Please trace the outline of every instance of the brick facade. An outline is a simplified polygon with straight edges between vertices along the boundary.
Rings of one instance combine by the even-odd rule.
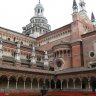
[[[15,91],[15,89],[24,89],[29,88],[29,90],[33,88],[33,90],[41,88],[44,82],[48,88],[51,89],[57,88],[61,89],[65,89],[67,90],[69,89],[90,90],[94,81],[96,82],[95,70],[96,66],[96,33],[94,25],[89,20],[86,15],[80,15],[79,12],[77,13],[72,14],[73,21],[69,24],[57,29],[43,35],[37,38],[33,38],[29,36],[4,28],[0,27],[0,82],[1,80],[0,86],[3,88],[11,89],[13,86]],[[11,82],[15,82],[14,84]]]

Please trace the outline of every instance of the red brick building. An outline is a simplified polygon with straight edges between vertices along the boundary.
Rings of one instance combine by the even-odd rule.
[[[40,2],[36,5],[35,9],[35,16],[31,18],[30,23],[24,27],[23,28],[23,33],[16,32],[5,28],[0,27],[0,89],[4,88],[7,90],[38,90],[43,87],[43,83],[45,83],[46,87],[50,89],[75,90],[91,90],[93,84],[95,84],[96,80],[95,71],[96,73],[96,25],[95,18],[93,12],[92,15],[91,20],[88,18],[87,13],[85,9],[85,4],[84,0],[80,0],[79,7],[80,5],[80,11],[78,11],[78,6],[75,0],[73,0],[73,11],[72,15],[73,21],[69,24],[52,31],[50,31],[50,26],[47,22],[47,20],[43,15],[44,9]]]

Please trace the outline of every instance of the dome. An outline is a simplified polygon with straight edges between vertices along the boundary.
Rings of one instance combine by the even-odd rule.
[[[43,5],[40,3],[38,3],[35,8],[35,10],[39,8],[39,9],[43,9],[44,11]]]

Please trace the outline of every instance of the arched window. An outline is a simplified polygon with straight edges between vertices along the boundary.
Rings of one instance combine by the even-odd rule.
[[[10,41],[10,38],[7,38],[8,41]]]
[[[15,36],[14,38],[14,42],[16,40]]]
[[[65,53],[63,54],[66,54],[66,50],[62,51]]]
[[[70,52],[71,53],[69,49],[67,52],[69,57],[70,56]]]
[[[38,13],[40,13],[40,9],[38,9]]]

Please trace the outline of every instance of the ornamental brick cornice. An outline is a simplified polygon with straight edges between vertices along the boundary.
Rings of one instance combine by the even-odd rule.
[[[58,47],[59,49],[63,47],[66,48],[66,47],[70,47],[72,45],[68,42],[62,42],[52,47],[52,51],[53,50]]]
[[[15,36],[15,34],[23,36],[26,38],[26,37],[35,41],[36,39],[32,37],[28,36],[26,36],[23,34],[19,32],[9,29],[2,27],[0,27],[0,31],[6,33],[13,33]]]
[[[69,24],[64,26],[54,30],[43,35],[35,39],[37,40],[37,41],[43,38],[45,38],[52,35],[62,33],[59,31],[63,31],[67,29],[71,29],[71,23]]]
[[[20,67],[20,68],[14,66],[10,66],[0,65],[0,71],[1,69],[4,70],[8,70],[22,72],[30,73],[39,74],[37,73],[42,74],[54,75],[56,73],[53,71],[41,70],[37,69],[33,69]]]
[[[96,35],[96,31],[92,31],[94,32],[89,32],[85,34],[81,35],[82,38],[91,37],[89,36]]]

